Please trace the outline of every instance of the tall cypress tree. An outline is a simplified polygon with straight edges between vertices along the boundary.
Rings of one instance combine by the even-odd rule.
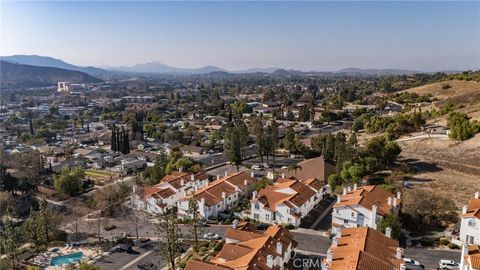
[[[116,140],[116,128],[114,124],[112,125],[111,142],[111,149],[112,151],[116,151],[116,144],[115,146]]]

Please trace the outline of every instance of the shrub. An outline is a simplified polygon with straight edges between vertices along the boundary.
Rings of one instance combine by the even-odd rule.
[[[442,89],[448,89],[452,87],[451,85],[447,84],[443,84],[442,87]]]
[[[454,249],[459,249],[461,248],[457,245],[453,243],[449,243],[447,246],[449,247],[447,248]]]
[[[450,241],[446,238],[441,238],[440,240],[440,244],[446,246],[450,244]]]

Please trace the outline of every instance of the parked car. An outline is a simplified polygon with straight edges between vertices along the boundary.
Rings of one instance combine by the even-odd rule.
[[[257,224],[256,227],[257,230],[261,230],[263,231],[267,229],[270,225],[265,223],[259,223],[261,224]]]
[[[151,270],[156,268],[154,264],[150,262],[147,262],[143,263],[137,264],[137,268],[141,270]]]
[[[209,233],[204,234],[204,239],[209,240],[218,240],[222,238],[217,234],[211,232],[207,232]]]
[[[131,245],[125,244],[118,244],[118,245],[114,247],[113,251],[115,252],[119,252],[134,253],[134,252]]]
[[[195,227],[207,227],[209,226],[205,220],[201,220],[194,224]]]
[[[403,258],[404,262],[405,262],[406,270],[420,270],[425,269],[425,266],[419,262],[413,259],[407,258]]]
[[[456,262],[452,260],[440,260],[439,265],[439,269],[444,270],[458,270],[460,266],[459,263]]]

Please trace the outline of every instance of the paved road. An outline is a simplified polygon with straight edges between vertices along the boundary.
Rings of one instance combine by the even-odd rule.
[[[460,263],[461,255],[461,251],[457,250],[437,250],[422,248],[406,248],[405,251],[405,257],[414,259],[425,265],[426,269],[437,269],[439,261],[443,259],[453,260]]]
[[[159,255],[159,252],[155,250],[155,243],[147,243],[146,245],[139,248],[134,248],[135,251],[139,253],[135,254],[123,253],[112,253],[102,259],[95,264],[106,270],[132,269],[137,269],[136,265],[146,258],[150,258],[150,261],[158,266],[163,266],[163,261],[161,260],[161,256],[153,256],[155,255]],[[142,258],[136,264],[135,261],[139,258]]]

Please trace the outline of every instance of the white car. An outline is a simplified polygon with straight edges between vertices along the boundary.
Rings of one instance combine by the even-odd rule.
[[[218,240],[222,238],[217,234],[211,232],[207,232],[209,233],[204,234],[204,239],[209,240]]]
[[[403,258],[407,270],[418,270],[425,269],[425,266],[423,265],[419,262],[413,259],[407,258]]]
[[[456,262],[452,260],[440,260],[439,264],[439,268],[442,270],[458,270],[459,268],[459,263]]]

